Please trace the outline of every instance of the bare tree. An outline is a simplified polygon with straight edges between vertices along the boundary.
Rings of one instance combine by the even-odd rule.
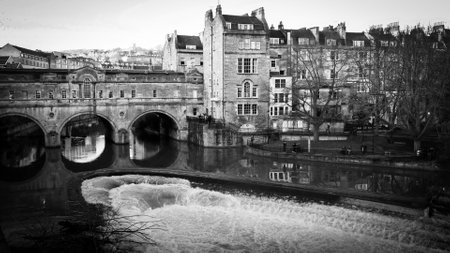
[[[346,97],[344,91],[348,89],[349,85],[348,81],[351,75],[351,69],[349,65],[351,50],[336,46],[332,47],[316,46],[292,47],[291,53],[293,80],[293,111],[302,119],[312,126],[313,133],[315,142],[319,140],[319,130],[321,125],[328,121],[338,120],[342,118],[341,109],[341,103]]]
[[[350,103],[356,110],[358,115],[364,115],[363,121],[367,121],[371,118],[374,129],[374,134],[377,135],[381,120],[391,128],[394,127],[397,117],[397,110],[399,98],[398,94],[401,86],[399,84],[397,74],[399,69],[397,53],[396,49],[398,44],[397,40],[383,41],[387,44],[381,44],[380,41],[375,40],[370,48],[362,51],[356,51],[352,59],[357,79],[355,86],[350,98]]]
[[[398,80],[401,87],[399,94],[399,99],[398,116],[401,123],[410,134],[414,142],[414,151],[420,148],[422,140],[426,132],[436,125],[437,119],[437,114],[444,98],[444,92],[445,86],[448,81],[448,66],[444,64],[446,60],[443,52],[434,47],[434,42],[427,34],[423,28],[415,28],[406,30],[400,34],[401,44],[398,48],[398,56],[400,69],[398,73]]]

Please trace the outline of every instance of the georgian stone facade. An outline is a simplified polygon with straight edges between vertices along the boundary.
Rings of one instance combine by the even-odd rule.
[[[253,131],[266,129],[268,125],[269,89],[270,72],[268,54],[268,30],[263,8],[257,9],[249,15],[239,16],[222,14],[222,8],[218,4],[214,18],[212,10],[206,11],[205,22],[205,28],[203,33],[204,55],[205,105],[207,112],[216,119],[220,119],[228,123],[233,123],[242,129],[241,131]]]

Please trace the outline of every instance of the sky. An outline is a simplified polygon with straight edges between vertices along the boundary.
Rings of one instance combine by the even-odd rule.
[[[149,49],[164,45],[165,37],[176,30],[179,35],[198,35],[203,31],[205,12],[211,8],[214,14],[219,0],[166,0],[161,1],[143,0],[78,0],[74,1],[62,0],[0,0],[0,46],[8,43],[32,49],[39,49],[45,51],[59,51],[71,49],[97,49],[128,48],[135,45]],[[355,32],[366,31],[372,25],[386,25],[393,22],[399,22],[402,28],[419,24],[426,26],[439,22],[445,22],[446,27],[450,26],[450,0],[430,0],[426,1],[408,0],[378,0],[374,1],[352,0],[317,0],[313,1],[295,0],[220,0],[223,14],[242,15],[260,7],[264,7],[267,22],[276,26],[282,21],[285,28],[292,29],[317,26],[321,28],[330,25],[336,26],[339,22],[346,22],[347,31]]]

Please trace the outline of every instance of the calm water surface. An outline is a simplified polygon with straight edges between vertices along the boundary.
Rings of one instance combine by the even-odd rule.
[[[152,235],[159,244],[155,247],[143,248],[138,250],[151,252],[184,251],[293,252],[303,249],[314,252],[332,251],[345,252],[359,252],[367,250],[379,252],[392,251],[402,252],[409,251],[450,250],[450,225],[446,223],[435,223],[349,208],[335,204],[326,204],[307,195],[297,198],[288,194],[257,194],[249,187],[237,190],[201,181],[137,175],[102,177],[79,182],[77,174],[107,168],[125,172],[134,168],[150,172],[155,168],[168,170],[197,171],[210,174],[220,178],[224,176],[255,181],[278,182],[355,195],[373,194],[383,197],[425,198],[432,187],[449,187],[449,173],[382,169],[334,164],[325,164],[286,160],[278,160],[244,155],[242,149],[208,149],[145,134],[136,134],[130,145],[115,145],[110,143],[100,126],[87,134],[63,134],[61,148],[45,150],[41,137],[11,139],[1,144],[0,194],[3,202],[0,208],[1,225],[8,238],[15,236],[15,228],[25,223],[41,221],[47,217],[67,215],[70,201],[79,201],[81,196],[90,203],[98,203],[116,208],[124,215],[137,214],[139,219],[149,222],[161,221],[166,229]]]

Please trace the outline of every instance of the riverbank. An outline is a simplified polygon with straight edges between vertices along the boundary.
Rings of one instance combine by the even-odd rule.
[[[425,161],[424,162],[418,161],[407,161],[404,156],[399,156],[391,155],[387,156],[379,155],[351,155],[353,154],[345,155],[315,153],[302,153],[290,151],[286,152],[281,151],[275,152],[254,147],[246,146],[244,151],[248,154],[264,157],[270,157],[280,159],[295,159],[300,160],[321,162],[330,163],[337,163],[357,165],[364,165],[377,167],[394,168],[408,169],[432,171],[438,171],[442,169],[433,162]]]

